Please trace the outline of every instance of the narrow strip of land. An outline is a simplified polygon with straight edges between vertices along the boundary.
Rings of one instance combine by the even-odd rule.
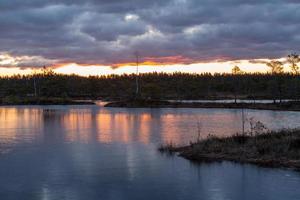
[[[7,98],[0,99],[0,105],[75,105],[92,104],[96,104],[92,101],[80,100],[75,100],[70,98],[50,97],[5,97]]]
[[[169,153],[178,152],[180,156],[193,161],[202,162],[229,161],[244,163],[249,163],[267,167],[279,167],[295,169],[296,170],[300,170],[300,130],[284,130],[279,132],[271,132],[253,136],[245,135],[235,135],[230,137],[220,138],[211,136],[204,140],[199,141],[183,147],[176,147],[172,145],[166,145],[159,148],[160,151]]]
[[[186,102],[175,102],[156,100],[146,100],[140,99],[142,100],[131,100],[117,101],[109,103],[104,106],[109,107],[117,107],[140,108],[218,108],[239,109],[243,108],[248,109],[271,110],[295,111],[300,111],[300,101],[293,101],[278,103],[216,103],[212,102],[212,103],[208,102],[202,103],[204,102],[194,102],[190,103]]]

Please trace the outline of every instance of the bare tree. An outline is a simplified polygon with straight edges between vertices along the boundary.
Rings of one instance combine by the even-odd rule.
[[[297,65],[300,61],[300,58],[298,54],[294,53],[293,53],[289,55],[288,54],[287,61],[290,65],[290,67],[292,71],[294,74],[298,74],[299,72],[299,66]]]
[[[37,71],[35,70],[34,70],[32,75],[33,81],[34,93],[34,97],[37,97],[38,93],[37,95],[37,83],[36,78],[38,75]]]
[[[202,124],[198,118],[197,125],[197,143],[199,143],[201,139],[201,136]]]
[[[234,66],[232,69],[232,74],[237,75],[238,74],[242,74],[243,72],[240,68],[239,66]]]
[[[247,116],[246,118],[244,108],[242,108],[242,135],[245,135],[245,124],[247,120]]]
[[[136,62],[136,97],[140,96],[139,95],[139,56],[140,56],[138,51],[135,52]]]
[[[272,91],[274,103],[276,102],[276,94],[278,94],[280,103],[282,102],[282,80],[281,76],[275,76],[275,80],[273,85],[272,87]],[[265,64],[270,68],[272,74],[275,75],[282,74],[283,72],[283,63],[279,61],[271,61]]]
[[[279,61],[271,61],[265,64],[269,67],[270,67],[271,73],[274,74],[278,74],[283,73],[283,63]]]
[[[235,76],[233,78],[235,83],[234,86],[234,100],[236,104],[237,102],[237,89],[238,91],[237,77]],[[243,73],[241,69],[237,66],[234,66],[232,69],[232,74],[235,75],[242,74]]]
[[[36,78],[37,77],[33,76],[33,80],[34,90],[34,97],[37,97],[37,89]]]
[[[300,61],[300,56],[298,54],[294,53],[293,53],[289,55],[288,54],[287,61],[290,65],[290,68],[293,74],[298,75],[299,73],[299,68],[298,64]],[[298,101],[298,97],[299,85],[297,81],[297,78],[293,78],[295,79],[294,81],[295,85],[294,83],[292,90],[293,88],[294,98],[297,102]]]

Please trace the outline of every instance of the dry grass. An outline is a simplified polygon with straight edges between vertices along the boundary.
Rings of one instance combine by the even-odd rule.
[[[220,138],[213,136],[208,137],[207,139],[196,142],[184,147],[165,146],[161,151],[178,152],[182,156],[188,159],[201,162],[202,161],[219,161],[226,160],[240,162],[251,163],[271,167],[284,167],[300,169],[300,130],[282,130],[278,132],[269,132],[253,136],[236,134],[236,135],[230,137]]]

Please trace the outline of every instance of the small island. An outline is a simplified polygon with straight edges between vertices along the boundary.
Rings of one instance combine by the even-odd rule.
[[[255,164],[260,166],[267,167],[289,168],[291,169],[300,170],[300,130],[281,130],[283,131],[276,132],[272,131],[261,134],[253,135],[244,135],[238,134],[228,137],[221,138],[213,136],[210,136],[206,139],[198,141],[187,146],[177,147],[172,144],[164,145],[159,147],[159,151],[166,153],[177,153],[181,156],[192,161],[199,162],[233,161],[235,162]]]

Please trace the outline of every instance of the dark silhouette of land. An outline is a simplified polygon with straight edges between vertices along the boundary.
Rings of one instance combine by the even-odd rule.
[[[77,105],[96,104],[92,101],[77,100],[73,99],[64,97],[23,97],[9,96],[2,99],[1,102],[2,105]]]
[[[257,165],[267,167],[280,167],[300,170],[300,130],[283,130],[278,132],[268,132],[260,134],[248,135],[237,134],[229,137],[221,138],[210,136],[206,139],[198,141],[187,146],[181,147],[177,147],[173,144],[169,144],[159,147],[159,151],[169,153],[178,152],[180,156],[193,161],[198,162],[234,161],[235,162],[256,164]]]
[[[283,99],[292,99],[296,101],[300,98],[300,75],[291,73],[273,74],[212,74],[208,73],[200,74],[174,73],[172,74],[160,73],[139,74],[140,89],[139,87],[139,98],[155,100],[167,100],[172,99],[176,100],[201,99],[270,99],[279,101]],[[136,74],[126,75],[119,75],[97,76],[84,77],[75,75],[67,75],[57,74],[51,72],[23,76],[19,75],[10,77],[0,77],[0,100],[17,98],[21,100],[26,98],[37,97],[52,97],[75,99],[88,99],[117,100],[126,100],[136,98]]]
[[[199,102],[173,102],[161,100],[136,99],[129,99],[131,100],[118,101],[114,101],[106,104],[105,107],[116,107],[139,108],[216,108],[239,109],[247,109],[270,110],[275,110],[296,111],[300,111],[300,101],[292,101],[277,103],[252,103],[254,102],[248,103],[221,103],[207,102],[203,103]]]

